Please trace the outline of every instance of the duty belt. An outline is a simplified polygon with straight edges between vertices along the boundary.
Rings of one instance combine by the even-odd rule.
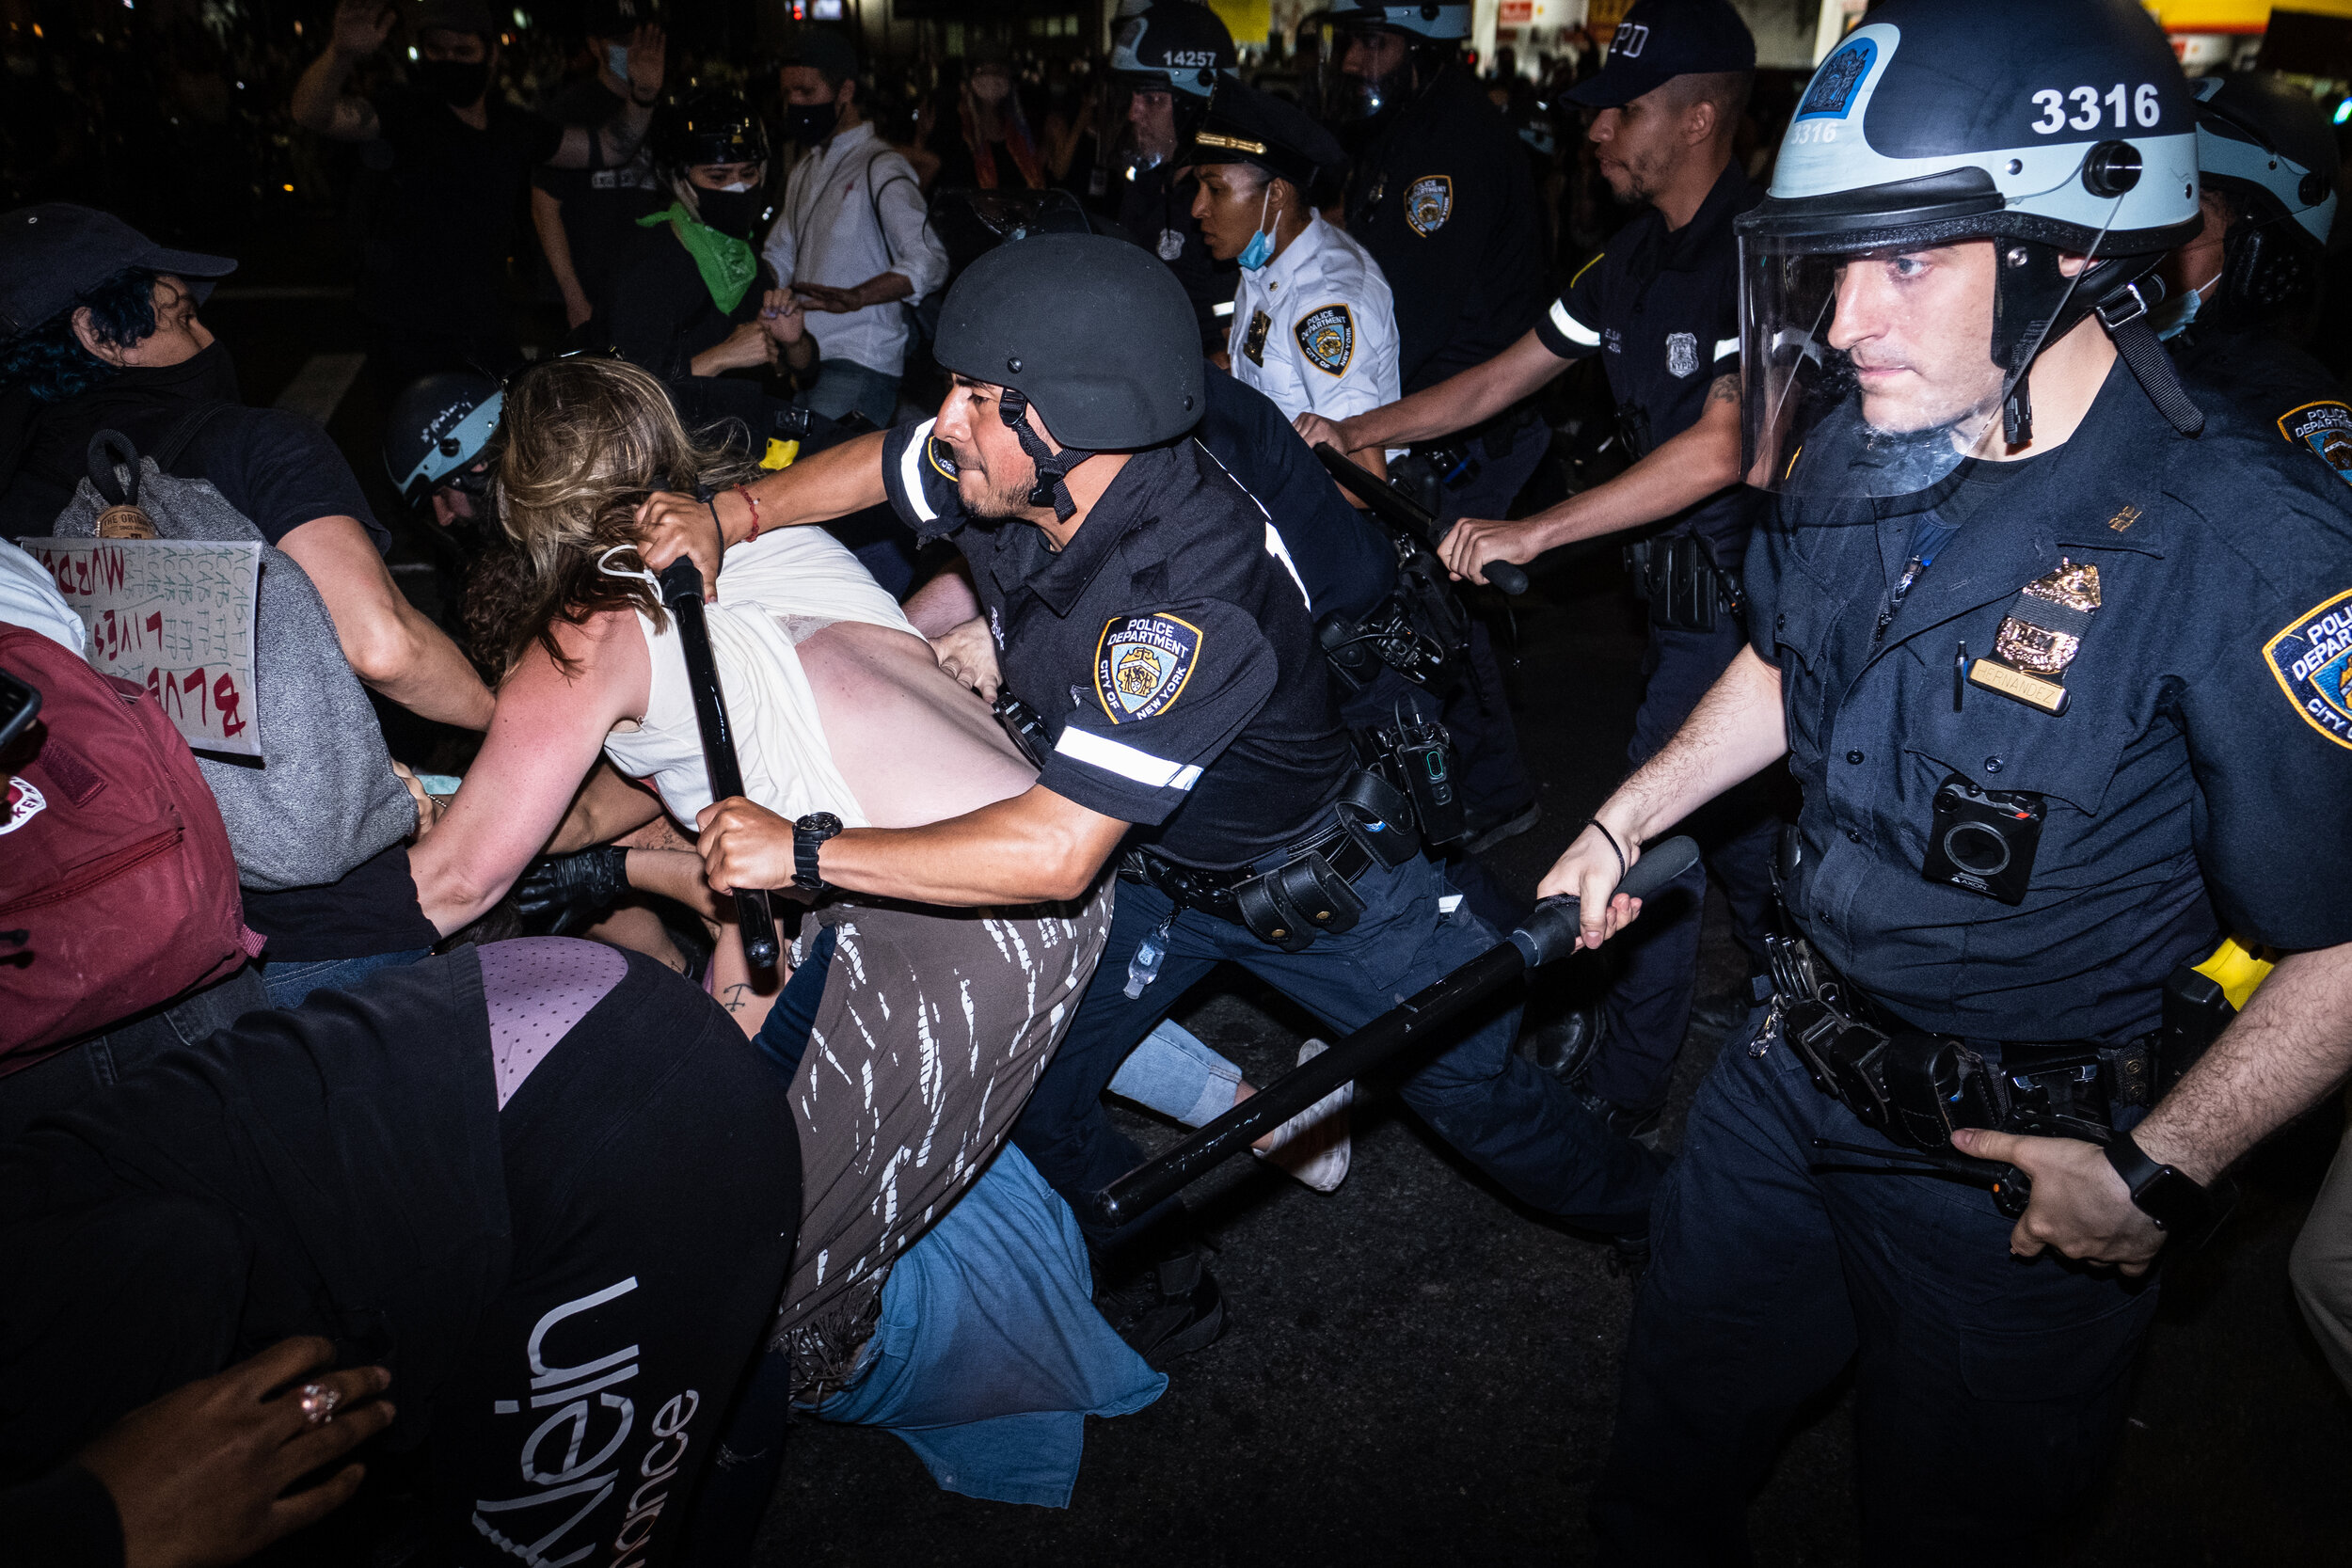
[[[2156,1035],[2143,1035],[2124,1043],[1967,1040],[1918,1031],[1841,975],[1802,938],[1766,938],[1772,990],[1771,1011],[1753,1049],[1760,1055],[1776,1032],[1798,1054],[1818,1087],[1895,1142],[1925,1151],[1948,1148],[1953,1130],[1973,1127],[2070,1136],[2105,1143],[2120,1112],[2153,1104]]]
[[[1263,869],[1264,861],[1232,869],[1210,870],[1183,865],[1146,847],[1132,852],[1120,865],[1121,877],[1159,888],[1178,908],[1197,910],[1232,923],[1285,951],[1301,951],[1322,934],[1335,934],[1352,928],[1367,906],[1351,885],[1381,862],[1344,821],[1338,821],[1280,851],[1272,869]]]

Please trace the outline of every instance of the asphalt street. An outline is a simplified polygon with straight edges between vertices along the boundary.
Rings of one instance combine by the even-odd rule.
[[[1624,1332],[1636,1287],[1598,1247],[1516,1206],[1438,1145],[1381,1085],[1357,1100],[1354,1172],[1337,1194],[1322,1196],[1248,1160],[1232,1164],[1194,1194],[1215,1241],[1231,1324],[1217,1345],[1174,1363],[1166,1397],[1131,1418],[1089,1422],[1085,1469],[1067,1511],[983,1503],[935,1490],[910,1449],[882,1432],[801,1422],[760,1545],[763,1564],[1171,1564],[1582,1562],[1592,1555],[1583,1512],[1606,1450]],[[2326,1371],[2287,1291],[2285,1258],[2342,1123],[2332,1101],[2250,1161],[2240,1213],[2208,1253],[2167,1264],[2163,1308],[2140,1370],[2121,1465],[2059,1560],[2081,1566],[2352,1562],[2352,1407]],[[1640,622],[1609,550],[1539,573],[1535,593],[1516,607],[1515,707],[1547,812],[1541,825],[1486,857],[1500,879],[1525,893],[1618,775],[1639,686]],[[398,579],[430,611],[444,610],[448,588],[427,526],[398,515],[377,455],[384,391],[346,358],[362,347],[348,298],[314,245],[241,273],[205,313],[238,358],[248,402],[311,399],[395,528]],[[1856,1561],[1849,1389],[1839,1385],[1806,1414],[1753,1512],[1756,1560],[1769,1566]],[[1184,1001],[1177,1017],[1263,1082],[1293,1061],[1307,1022],[1289,1005],[1237,974],[1214,977]],[[1701,1025],[1684,1049],[1666,1121],[1669,1143],[1720,1039]],[[1702,999],[1728,999],[1744,973],[1720,919],[1708,921]],[[446,736],[394,724],[394,751],[423,767],[453,769],[465,752]],[[1147,1148],[1173,1141],[1171,1126],[1119,1112]]]

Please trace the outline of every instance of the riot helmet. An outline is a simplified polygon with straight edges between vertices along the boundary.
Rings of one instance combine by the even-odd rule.
[[[2198,160],[2202,188],[2221,194],[2233,212],[2223,241],[2222,287],[2216,301],[2197,318],[2225,325],[2252,325],[2308,305],[2316,294],[2337,205],[2341,158],[2327,114],[2310,95],[2271,71],[2195,80]]]
[[[434,490],[446,486],[478,498],[486,492],[487,472],[476,472],[501,419],[503,396],[500,382],[474,371],[431,373],[410,385],[393,399],[383,443],[387,476],[410,506],[424,506]]]
[[[1053,233],[1000,245],[974,261],[948,290],[943,305],[932,356],[942,370],[1004,389],[998,411],[1037,467],[1029,505],[1052,507],[1064,521],[1075,511],[1064,481],[1070,471],[1097,452],[1138,450],[1174,442],[1200,419],[1205,398],[1198,324],[1190,301],[1172,272],[1141,247],[1105,235]],[[1033,404],[1062,448],[1050,451],[1027,417]]]
[[[1120,8],[1110,62],[1111,81],[1131,95],[1166,94],[1167,109],[1159,109],[1154,99],[1131,96],[1134,146],[1129,161],[1134,170],[1151,169],[1168,162],[1198,131],[1210,98],[1220,82],[1238,81],[1238,55],[1224,23],[1207,7],[1193,0],[1158,0],[1151,5],[1131,2]]]
[[[1321,61],[1326,79],[1321,97],[1326,109],[1341,121],[1377,121],[1398,109],[1425,90],[1471,34],[1471,6],[1426,1],[1416,5],[1346,5],[1333,10],[1328,19],[1332,33]],[[1350,70],[1350,59],[1362,54],[1375,57],[1377,63]]]
[[[740,94],[727,89],[702,89],[665,108],[653,132],[655,166],[675,194],[704,224],[723,233],[739,238],[749,237],[771,206],[762,189],[771,147],[767,127]],[[761,165],[761,179],[717,188],[696,186],[690,172],[700,166]]]
[[[2153,275],[2166,252],[2199,230],[2193,103],[2164,34],[2134,0],[1982,0],[1963,8],[1931,0],[1888,0],[1823,60],[1797,105],[1765,200],[1736,220],[1742,290],[1743,462],[1749,482],[1770,488],[1889,496],[1921,492],[1995,439],[2021,446],[2032,438],[2028,372],[2036,356],[2094,312],[2152,402],[2185,435],[2201,429],[2146,320],[2163,292]]]

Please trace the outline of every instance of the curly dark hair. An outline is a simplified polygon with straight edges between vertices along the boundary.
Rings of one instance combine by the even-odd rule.
[[[103,343],[126,348],[146,339],[158,328],[154,304],[155,284],[163,275],[136,266],[117,273],[77,295],[74,303],[0,347],[0,391],[23,387],[40,403],[57,402],[82,394],[116,375],[117,369],[88,353],[80,343],[72,322],[77,308],[88,308],[92,333]]]

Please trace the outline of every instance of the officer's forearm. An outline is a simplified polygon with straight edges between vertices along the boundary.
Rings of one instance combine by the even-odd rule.
[[[2173,1165],[2197,1182],[2208,1183],[2262,1139],[2315,1102],[2352,1069],[2352,943],[2288,955],[2280,960],[2234,1022],[2132,1134],[2150,1159]]]
[[[1569,362],[1553,356],[1531,331],[1499,356],[1393,404],[1355,416],[1340,423],[1343,450],[1354,451],[1368,447],[1397,447],[1447,435],[1479,423],[1502,412],[1559,374]]]
[[[1698,504],[1740,481],[1740,420],[1736,384],[1724,391],[1725,377],[1710,394],[1699,421],[1661,444],[1619,475],[1533,516],[1522,524],[1541,539],[1544,549],[1652,524]]]
[[[1635,771],[1595,814],[1621,839],[1653,839],[1701,806],[1786,754],[1787,745],[1780,672],[1758,657],[1752,648],[1743,647],[1665,747]]]
[[[757,523],[760,530],[829,521],[888,501],[882,465],[886,432],[874,431],[804,458],[745,487],[759,501]],[[731,546],[752,537],[755,509],[731,487],[713,498],[725,542]]]
[[[820,847],[820,873],[827,883],[849,890],[950,907],[1009,905],[1077,898],[1089,887],[1131,825],[1088,810],[1039,785],[1022,794],[946,821],[903,830],[850,830]]]

